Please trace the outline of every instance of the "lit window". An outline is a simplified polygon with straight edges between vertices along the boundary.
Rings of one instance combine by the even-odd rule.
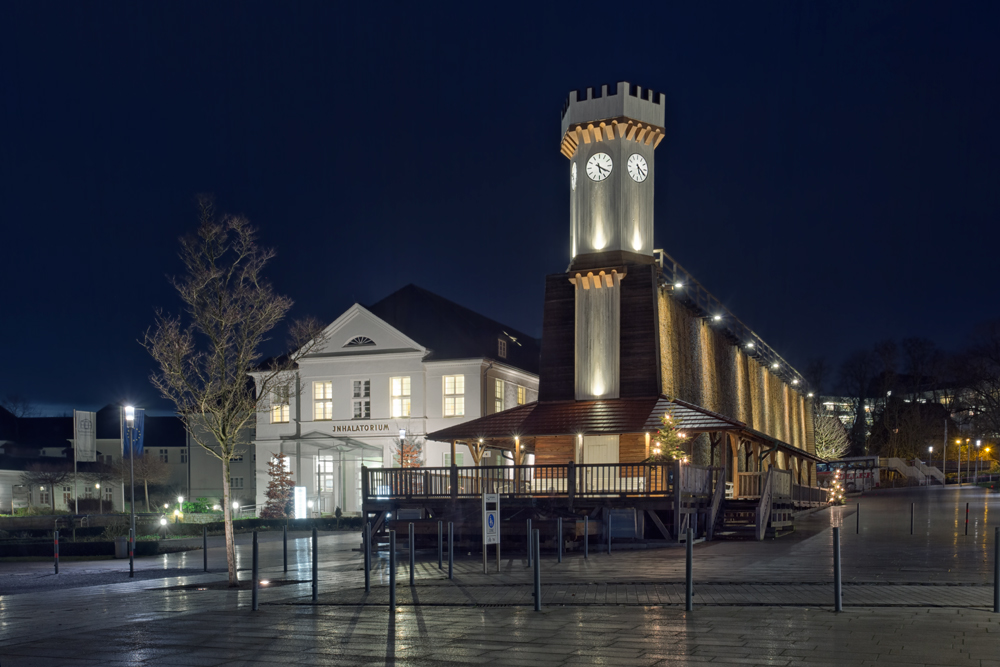
[[[517,405],[524,405],[526,402],[526,387],[518,386],[517,389]]]
[[[353,414],[353,419],[370,419],[370,380],[366,379],[364,380],[354,380],[352,384]]]
[[[290,418],[289,398],[290,394],[290,390],[289,386],[285,385],[276,387],[272,393],[271,419],[271,423],[288,423]]]
[[[456,452],[455,459],[455,463],[457,467],[462,467],[464,464],[464,453]],[[444,453],[444,467],[451,467],[451,457],[450,453]]]
[[[313,382],[314,408],[314,420],[331,420],[333,411],[332,390],[332,380],[325,382]]]
[[[507,342],[502,339],[498,339],[498,356],[501,358],[506,358],[507,354]]]
[[[169,450],[165,449],[159,449],[159,458],[161,462],[165,463],[169,463]]]
[[[410,417],[410,377],[396,377],[390,379],[391,395],[391,415],[393,418]]]
[[[504,410],[504,381],[501,379],[495,379],[494,388],[494,412],[500,412]]]
[[[443,376],[443,388],[444,394],[443,413],[443,417],[464,416],[464,375]]]

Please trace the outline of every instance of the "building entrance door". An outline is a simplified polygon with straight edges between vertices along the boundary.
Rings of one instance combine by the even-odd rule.
[[[583,487],[590,493],[601,491],[606,486],[610,474],[619,475],[616,467],[613,473],[599,464],[617,464],[619,460],[619,438],[616,434],[609,436],[583,436],[583,461],[585,465],[581,470]],[[593,465],[598,467],[589,467]]]

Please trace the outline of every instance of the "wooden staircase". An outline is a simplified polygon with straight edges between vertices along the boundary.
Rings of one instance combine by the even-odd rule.
[[[714,538],[721,540],[756,540],[756,514],[758,503],[757,499],[737,500],[729,499],[724,500],[717,519],[717,523],[714,532]]]

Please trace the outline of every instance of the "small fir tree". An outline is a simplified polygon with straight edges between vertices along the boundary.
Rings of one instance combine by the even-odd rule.
[[[650,445],[651,451],[647,462],[662,463],[686,458],[687,454],[684,448],[687,441],[685,434],[679,431],[680,419],[666,411],[661,417],[661,426],[653,438]]]
[[[288,518],[293,510],[293,495],[294,483],[291,473],[286,469],[285,454],[273,454],[268,463],[268,475],[270,479],[265,493],[267,500],[266,504],[260,514],[261,518]]]
[[[411,439],[394,439],[395,449],[394,462],[402,468],[417,468],[422,466],[423,440],[419,438]]]

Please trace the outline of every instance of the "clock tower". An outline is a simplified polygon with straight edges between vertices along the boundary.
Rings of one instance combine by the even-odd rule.
[[[654,151],[664,136],[664,95],[621,81],[613,88],[607,85],[570,94],[563,110],[561,151],[570,161],[571,268],[590,268],[610,262],[650,262],[653,254]]]
[[[570,161],[570,263],[567,274],[547,276],[539,400],[606,400],[660,395],[659,335],[657,321],[657,272],[653,255],[654,152],[664,135],[664,95],[622,81],[613,87],[606,86],[571,93],[563,109],[561,151]]]

